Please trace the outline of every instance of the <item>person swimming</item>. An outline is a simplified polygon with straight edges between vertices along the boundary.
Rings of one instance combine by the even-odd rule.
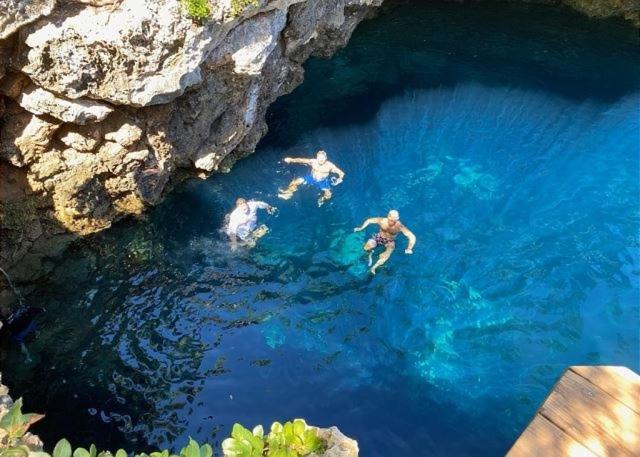
[[[386,217],[377,217],[366,219],[361,226],[354,228],[354,232],[358,232],[364,230],[369,224],[378,224],[380,228],[379,232],[372,237],[364,244],[363,249],[369,253],[368,261],[368,265],[371,266],[373,253],[377,245],[386,248],[379,256],[375,264],[370,268],[370,272],[375,275],[376,269],[382,265],[388,260],[395,248],[395,238],[398,233],[403,233],[409,240],[407,248],[405,250],[405,254],[412,254],[416,239],[415,235],[405,226],[399,221],[399,214],[397,210],[390,210]]]
[[[231,250],[234,251],[238,248],[238,239],[240,239],[243,245],[251,247],[255,246],[256,241],[268,232],[267,226],[263,224],[256,228],[257,224],[257,209],[266,209],[269,214],[275,214],[276,208],[262,201],[248,200],[239,197],[236,201],[236,207],[227,217],[228,220],[226,224],[225,231],[230,240]]]
[[[327,159],[327,155],[325,151],[319,150],[316,155],[316,159],[295,158],[285,157],[284,162],[288,164],[293,163],[297,163],[307,165],[311,168],[308,174],[304,177],[300,177],[293,179],[286,189],[279,191],[279,198],[287,200],[291,198],[301,184],[313,185],[322,191],[322,195],[318,198],[318,206],[320,206],[332,197],[331,186],[336,186],[343,182],[345,174],[344,172]],[[330,179],[331,173],[335,174],[338,176]]]

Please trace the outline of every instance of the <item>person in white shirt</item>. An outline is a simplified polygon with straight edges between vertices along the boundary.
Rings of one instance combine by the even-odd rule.
[[[228,216],[228,221],[225,230],[230,239],[231,249],[236,250],[238,246],[238,238],[244,244],[252,247],[257,239],[263,236],[268,232],[268,228],[264,225],[257,227],[257,209],[266,209],[269,214],[273,214],[277,209],[264,202],[253,200],[248,201],[243,198],[236,199],[236,207]]]

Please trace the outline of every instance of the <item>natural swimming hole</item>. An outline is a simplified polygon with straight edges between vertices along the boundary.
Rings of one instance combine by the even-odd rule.
[[[640,75],[636,30],[620,21],[592,21],[567,10],[540,5],[419,3],[390,3],[379,17],[359,26],[348,46],[329,61],[310,60],[303,85],[272,108],[268,120],[271,131],[253,155],[235,164],[232,173],[182,185],[142,220],[125,222],[74,247],[32,295],[33,304],[45,307],[36,338],[28,342],[29,360],[16,348],[5,353],[1,368],[13,394],[25,396],[26,409],[48,414],[35,429],[49,443],[66,435],[74,444],[142,450],[182,444],[187,436],[219,443],[235,421],[250,426],[299,417],[319,426],[338,425],[344,433],[358,440],[363,456],[500,455],[506,451],[566,366],[582,364],[624,365],[639,370],[639,117]],[[407,241],[399,235],[397,251],[375,277],[368,276],[361,246],[367,234],[351,231],[367,217],[383,215],[393,207],[419,239],[412,256],[402,254]],[[305,170],[280,163],[284,156],[309,156],[322,147],[347,175],[330,202],[318,209],[316,190],[302,189],[288,202],[277,200],[277,189]],[[271,230],[252,251],[231,252],[219,228],[237,196],[262,199],[279,207],[278,216],[260,215]]]

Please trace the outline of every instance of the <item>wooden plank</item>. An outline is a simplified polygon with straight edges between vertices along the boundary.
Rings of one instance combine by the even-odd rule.
[[[613,366],[575,366],[570,369],[575,372],[612,396],[639,414],[640,414],[640,377],[631,370],[625,367]]]
[[[595,454],[611,456],[623,455],[640,456],[640,439],[638,431],[640,427],[640,416],[634,411],[573,371],[568,370],[563,377],[559,380],[554,389],[538,412],[558,427],[588,448]]]
[[[596,457],[596,455],[573,438],[560,429],[546,418],[540,415],[536,415],[532,421],[507,454],[507,457],[516,457],[565,456]]]

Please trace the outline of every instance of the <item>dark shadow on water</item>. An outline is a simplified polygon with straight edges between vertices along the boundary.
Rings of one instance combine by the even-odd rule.
[[[373,118],[385,100],[413,90],[443,87],[472,82],[491,87],[508,87],[549,92],[575,100],[596,100],[611,102],[640,88],[640,42],[637,29],[622,19],[594,20],[564,6],[493,2],[392,1],[386,3],[378,17],[359,25],[348,45],[329,60],[311,59],[306,65],[305,84],[273,104],[266,115],[270,130],[259,147],[290,147],[307,131],[320,127],[342,127],[349,124],[365,123]]]

